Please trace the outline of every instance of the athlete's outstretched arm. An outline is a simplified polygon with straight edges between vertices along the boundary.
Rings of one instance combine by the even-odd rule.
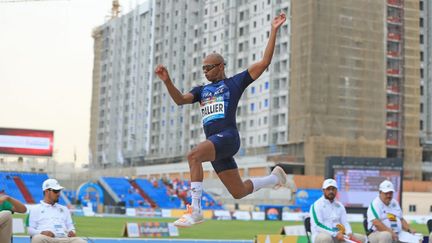
[[[286,21],[286,17],[285,13],[281,12],[280,14],[273,19],[272,23],[271,30],[268,42],[262,59],[256,63],[252,64],[248,69],[248,71],[253,80],[255,80],[260,77],[260,76],[266,69],[270,64],[273,56],[276,39],[277,32],[280,26]]]
[[[169,94],[174,101],[177,105],[190,104],[192,103],[194,98],[193,94],[189,93],[183,94],[176,88],[170,78],[169,74],[167,70],[163,65],[159,64],[156,68],[155,71],[156,75],[163,81],[167,89]]]

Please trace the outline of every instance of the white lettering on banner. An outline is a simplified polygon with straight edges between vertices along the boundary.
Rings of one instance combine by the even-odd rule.
[[[224,102],[222,101],[219,101],[215,102],[210,102],[206,104],[204,104],[201,108],[202,115],[202,119],[203,123],[205,123],[211,120],[220,119],[220,118],[224,118],[224,110],[225,112],[224,106]]]
[[[0,135],[0,147],[10,148],[14,148],[35,149],[49,149],[50,145],[50,138],[38,137],[20,136]]]

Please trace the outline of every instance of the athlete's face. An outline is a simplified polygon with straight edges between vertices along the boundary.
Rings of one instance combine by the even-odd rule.
[[[386,205],[389,205],[393,197],[393,193],[392,191],[384,193],[385,192],[380,191],[380,198],[382,202]]]
[[[58,203],[60,195],[60,190],[48,189],[44,191],[46,192],[45,193],[44,197],[45,202],[52,204]]]
[[[323,189],[324,197],[330,201],[333,201],[336,196],[337,192],[337,188],[332,186],[330,186],[325,189]]]
[[[223,58],[222,58],[218,55],[214,55],[210,54],[212,55],[207,56],[203,61],[202,69],[204,73],[206,78],[211,82],[215,82],[225,78],[224,69],[224,65]]]

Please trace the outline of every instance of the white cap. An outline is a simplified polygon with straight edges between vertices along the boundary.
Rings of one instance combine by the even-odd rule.
[[[42,185],[42,190],[44,191],[48,189],[59,190],[61,190],[65,188],[63,187],[62,187],[56,179],[48,179],[44,181]]]
[[[334,179],[327,179],[323,182],[322,189],[325,189],[331,186],[335,187],[336,189],[338,188],[337,183]]]
[[[394,192],[394,187],[391,181],[387,180],[384,180],[379,186],[379,191],[386,193],[391,191]]]

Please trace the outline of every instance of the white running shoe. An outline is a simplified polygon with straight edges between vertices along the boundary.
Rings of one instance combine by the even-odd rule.
[[[182,228],[187,228],[193,226],[193,225],[203,223],[204,221],[203,215],[198,213],[194,213],[191,206],[189,205],[187,205],[187,209],[184,215],[174,222],[174,226]]]
[[[277,166],[272,170],[271,174],[276,176],[278,178],[278,182],[273,188],[275,189],[279,189],[278,188],[286,185],[287,181],[287,177],[285,171],[279,166]]]

